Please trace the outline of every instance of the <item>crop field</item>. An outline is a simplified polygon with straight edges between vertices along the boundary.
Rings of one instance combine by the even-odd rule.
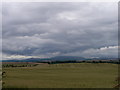
[[[3,70],[4,71],[6,75],[3,78],[3,83],[4,81],[3,88],[112,88],[118,83],[114,80],[118,77],[118,66],[117,64],[99,63],[66,63],[62,64],[39,64],[35,66],[31,67],[4,67]]]

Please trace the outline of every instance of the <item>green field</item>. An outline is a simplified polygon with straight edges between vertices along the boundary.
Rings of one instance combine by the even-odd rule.
[[[3,77],[3,82],[6,82],[3,85],[4,88],[113,88],[116,84],[117,83],[115,80],[117,76],[118,70],[118,65],[116,64],[100,63],[96,64],[92,63],[68,63],[64,64],[40,64],[34,67],[15,67],[3,68],[3,71],[7,72],[5,77]]]

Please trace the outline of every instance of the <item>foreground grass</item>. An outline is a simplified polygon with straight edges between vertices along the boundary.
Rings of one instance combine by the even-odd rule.
[[[53,65],[42,64],[35,67],[27,67],[9,68],[3,68],[3,71],[5,71],[7,76],[4,79],[3,77],[3,81],[6,83],[2,86],[5,88],[114,88],[112,87],[116,84],[115,79],[117,76],[117,64],[102,64],[84,63],[70,63],[68,64],[51,64]]]

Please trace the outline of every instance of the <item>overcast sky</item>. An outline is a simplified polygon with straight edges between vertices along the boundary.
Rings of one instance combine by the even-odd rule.
[[[118,8],[117,3],[108,3],[102,2],[104,3],[86,2],[72,2],[74,3],[66,2],[61,2],[56,3],[50,2],[40,2],[36,3],[30,2],[16,3],[10,2],[12,3],[3,3],[3,8],[2,15],[3,21],[2,36],[3,44],[2,42],[2,47],[3,59],[21,58],[42,57],[40,58],[46,57],[61,56],[65,55],[66,56],[72,56],[93,57],[117,57],[118,47],[118,25],[118,20],[117,16]]]

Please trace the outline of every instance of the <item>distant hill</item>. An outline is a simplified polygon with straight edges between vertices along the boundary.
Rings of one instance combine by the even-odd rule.
[[[55,56],[57,57],[45,58],[31,58],[20,60],[15,59],[13,60],[4,60],[1,62],[34,62],[47,61],[67,61],[70,60],[68,61],[73,60],[71,61],[76,60],[109,60],[114,58],[87,58],[75,56]]]
[[[46,61],[58,61],[71,60],[84,60],[86,59],[82,57],[72,56],[55,56],[57,57],[45,58],[31,58],[20,60],[3,60],[3,62],[33,62]]]
[[[60,60],[58,61],[63,60],[61,61],[66,60],[84,60],[86,59],[82,57],[72,56],[55,56],[57,57],[52,57],[51,60]]]

